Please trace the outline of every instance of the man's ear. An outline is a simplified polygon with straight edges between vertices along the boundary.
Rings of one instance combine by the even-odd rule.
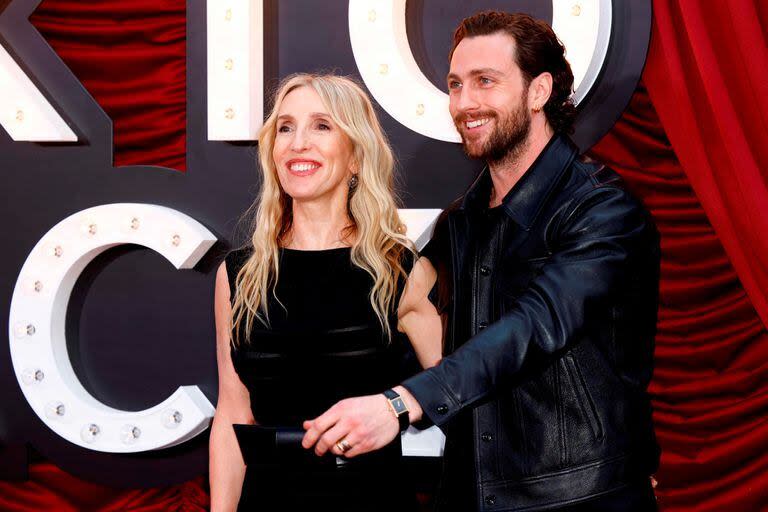
[[[553,80],[552,75],[548,72],[544,72],[531,80],[528,97],[529,107],[532,111],[537,112],[541,111],[549,99],[552,91]]]

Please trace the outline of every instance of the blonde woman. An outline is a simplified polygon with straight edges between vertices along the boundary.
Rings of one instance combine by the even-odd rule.
[[[407,321],[398,322],[398,306],[413,257],[410,241],[405,237],[393,194],[393,157],[368,96],[351,80],[339,76],[299,74],[285,80],[276,94],[274,106],[259,135],[259,160],[263,178],[250,247],[231,252],[218,270],[215,295],[219,396],[210,439],[210,475],[212,510],[296,510],[312,507],[334,510],[411,510],[416,503],[399,470],[400,450],[399,441],[372,455],[346,459],[329,454],[321,458],[299,447],[302,421],[316,417],[340,399],[379,391],[399,382],[408,369],[409,342],[397,329],[407,330],[421,366],[432,366],[440,359],[440,323],[436,312],[427,310],[418,320],[410,307]],[[246,467],[232,424],[258,425],[253,458]],[[290,448],[276,448],[276,436],[290,437],[291,427],[299,432],[293,453]],[[337,456],[347,447],[339,439]]]

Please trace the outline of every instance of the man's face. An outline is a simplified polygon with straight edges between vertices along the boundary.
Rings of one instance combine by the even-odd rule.
[[[515,45],[513,38],[503,33],[497,33],[492,35],[464,38],[456,48],[453,54],[447,79],[450,99],[449,110],[462,139],[465,152],[471,157],[497,162],[521,150],[526,140],[530,127],[530,113],[528,103],[528,87],[514,59]]]

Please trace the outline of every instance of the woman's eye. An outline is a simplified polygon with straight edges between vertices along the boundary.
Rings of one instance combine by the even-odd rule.
[[[318,129],[323,130],[331,130],[331,126],[329,124],[321,122],[322,123],[318,123]]]
[[[283,133],[291,132],[290,131],[290,127],[287,125],[283,125],[278,128],[278,132]]]

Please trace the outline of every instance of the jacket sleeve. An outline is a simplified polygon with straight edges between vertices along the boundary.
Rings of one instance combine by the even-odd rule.
[[[517,300],[516,304],[497,321],[475,335],[453,353],[443,358],[440,364],[403,382],[403,386],[412,393],[424,411],[424,421],[419,427],[427,426],[429,421],[441,427],[462,410],[481,400],[518,373],[529,360],[545,361],[554,357],[580,336],[578,332],[594,318],[602,319],[609,300],[619,291],[635,263],[651,256],[657,243],[655,229],[644,209],[625,191],[617,187],[603,186],[589,191],[571,203],[555,228],[550,259]]]

